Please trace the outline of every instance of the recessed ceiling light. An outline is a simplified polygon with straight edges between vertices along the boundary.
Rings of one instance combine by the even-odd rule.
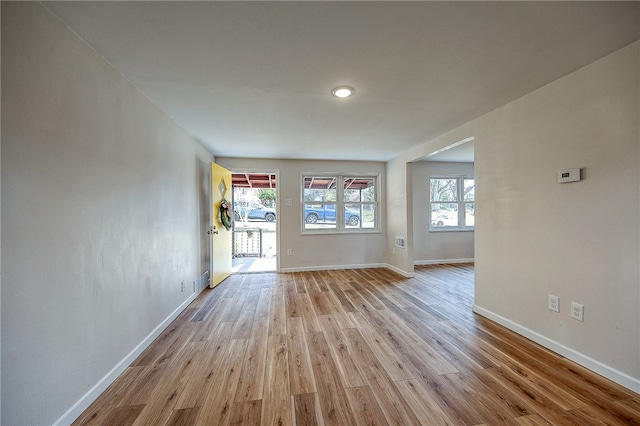
[[[339,98],[345,98],[351,96],[355,93],[355,89],[351,87],[347,86],[340,86],[333,89],[332,92],[333,95]]]

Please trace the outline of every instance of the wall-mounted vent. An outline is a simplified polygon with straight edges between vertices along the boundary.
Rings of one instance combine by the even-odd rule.
[[[197,284],[197,288],[196,290],[198,294],[202,291],[209,285],[210,279],[209,274],[210,276],[209,271],[205,271],[199,278]]]
[[[396,247],[405,248],[405,239],[404,237],[396,236],[395,239],[395,243]]]

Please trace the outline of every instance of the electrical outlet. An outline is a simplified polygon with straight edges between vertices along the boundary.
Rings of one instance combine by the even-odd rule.
[[[287,249],[287,255],[290,255],[288,256],[292,255],[292,250],[291,249]]]
[[[181,283],[181,292],[184,292],[185,290],[185,284],[184,279]]]
[[[575,319],[579,321],[584,321],[584,305],[575,302],[571,302],[571,318]]]
[[[559,312],[560,308],[559,301],[559,297],[554,295],[549,294],[548,297],[548,309],[551,311],[555,312]]]

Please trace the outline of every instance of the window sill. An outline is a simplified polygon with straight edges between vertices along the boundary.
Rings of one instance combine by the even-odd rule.
[[[314,230],[304,231],[300,233],[301,236],[312,235],[337,235],[372,234],[381,234],[383,231],[376,229],[371,229],[369,230]]]
[[[431,228],[427,231],[430,233],[440,233],[445,232],[443,233],[452,232],[474,232],[475,230],[474,228],[470,228],[448,227],[443,227],[441,228]]]

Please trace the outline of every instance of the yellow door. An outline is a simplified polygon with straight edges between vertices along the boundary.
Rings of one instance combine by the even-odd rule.
[[[232,191],[231,172],[228,170],[212,162],[212,188],[211,192],[212,196],[212,231],[210,232],[212,241],[211,260],[211,288],[217,285],[230,275],[232,271],[232,235],[233,229],[227,229],[222,219],[220,209],[223,201],[232,203]],[[231,219],[233,219],[233,209],[230,207]]]

